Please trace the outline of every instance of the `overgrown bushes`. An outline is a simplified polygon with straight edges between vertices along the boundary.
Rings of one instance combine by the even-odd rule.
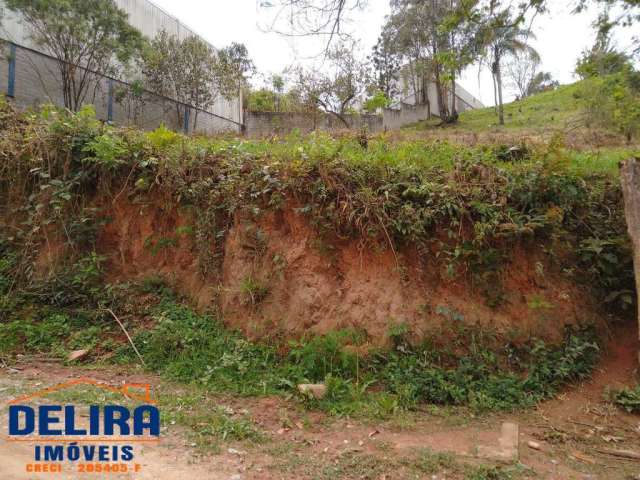
[[[505,354],[491,350],[487,344],[478,343],[466,355],[445,357],[426,342],[414,347],[404,342],[391,351],[383,350],[363,356],[353,347],[366,340],[356,331],[338,331],[325,336],[304,338],[289,345],[286,353],[279,353],[274,346],[249,342],[239,334],[230,331],[213,318],[196,314],[184,306],[165,300],[155,311],[156,328],[139,332],[135,339],[147,364],[174,379],[202,384],[213,390],[253,395],[266,393],[295,392],[297,383],[326,382],[329,389],[327,399],[309,402],[338,414],[357,414],[359,410],[380,415],[388,414],[399,408],[413,408],[424,403],[444,405],[468,405],[478,411],[510,409],[530,406],[553,395],[564,384],[586,377],[595,365],[599,350],[592,331],[568,331],[564,343],[558,347],[552,347],[539,340],[518,348],[519,363],[507,366]]]
[[[513,244],[545,243],[548,252],[567,272],[581,266],[590,284],[600,288],[601,298],[628,308],[634,289],[619,186],[604,174],[574,173],[573,157],[557,138],[546,147],[522,149],[523,155],[516,160],[504,159],[493,146],[468,147],[440,142],[390,142],[383,136],[373,138],[365,150],[354,137],[333,138],[321,134],[264,141],[229,139],[186,138],[162,128],[149,133],[106,126],[97,121],[89,108],[72,115],[46,106],[41,112],[23,116],[13,115],[7,105],[3,105],[4,129],[0,130],[0,197],[3,201],[4,238],[20,248],[20,260],[11,274],[23,283],[31,281],[34,260],[45,236],[61,237],[72,260],[92,249],[99,224],[107,218],[92,203],[97,197],[114,200],[123,195],[136,196],[160,195],[167,201],[195,206],[198,217],[193,227],[203,274],[214,273],[222,258],[211,255],[211,242],[223,240],[237,212],[254,218],[266,210],[283,208],[290,202],[316,226],[319,235],[329,243],[347,237],[360,239],[363,245],[397,249],[413,244],[437,260],[448,275],[472,277],[477,285],[499,283],[498,269],[506,262]],[[487,295],[490,305],[499,305],[500,295]],[[577,251],[578,259],[560,252]]]
[[[162,128],[148,133],[102,125],[88,109],[73,115],[50,108],[20,117],[1,104],[0,153],[0,251],[0,347],[6,353],[23,347],[33,351],[71,347],[68,337],[78,331],[87,333],[87,344],[97,343],[96,327],[105,327],[110,341],[118,338],[103,311],[118,298],[118,286],[102,286],[101,257],[95,253],[95,235],[108,213],[96,208],[116,202],[120,196],[158,198],[175,205],[191,205],[197,214],[193,232],[203,275],[215,275],[221,259],[211,254],[211,241],[221,244],[236,214],[251,217],[292,205],[314,225],[320,238],[328,244],[347,238],[358,239],[363,247],[402,249],[409,245],[439,262],[445,274],[469,278],[494,290],[486,296],[492,306],[500,305],[498,273],[516,244],[544,249],[555,269],[587,281],[605,301],[627,309],[633,301],[633,276],[619,188],[610,176],[575,173],[573,155],[564,149],[559,138],[546,147],[526,148],[518,158],[498,158],[496,146],[467,147],[440,142],[390,142],[383,136],[372,138],[365,150],[355,138],[314,135],[260,140],[187,138]],[[287,346],[255,344],[224,328],[218,319],[203,316],[166,299],[153,314],[154,328],[138,331],[135,340],[149,365],[173,378],[205,384],[210,388],[246,394],[292,391],[298,381],[326,381],[330,394],[317,404],[335,413],[354,413],[364,409],[381,415],[424,402],[469,405],[479,410],[522,407],[548,397],[562,385],[590,373],[597,355],[597,345],[583,332],[570,332],[561,348],[533,342],[517,352],[518,363],[484,344],[463,355],[447,356],[427,345],[409,345],[401,329],[394,331],[395,349],[363,358],[357,354],[360,332],[338,332],[322,338],[309,338]],[[64,244],[64,255],[58,267],[46,276],[36,270],[40,247],[55,238]],[[248,303],[257,309],[268,288],[249,276],[242,290]],[[61,332],[44,342],[41,330]],[[113,354],[119,350],[111,344],[100,347]],[[151,281],[147,288],[163,290]]]

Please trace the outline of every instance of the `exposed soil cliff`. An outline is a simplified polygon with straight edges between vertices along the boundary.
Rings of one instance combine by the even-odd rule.
[[[464,276],[453,279],[446,275],[436,261],[437,252],[421,252],[408,248],[397,252],[389,248],[372,249],[352,240],[325,241],[309,224],[305,216],[291,206],[275,212],[267,212],[255,220],[237,216],[224,242],[224,248],[210,244],[211,255],[222,255],[221,268],[203,276],[192,227],[194,219],[192,210],[175,206],[160,199],[131,201],[124,195],[114,204],[108,205],[105,212],[108,218],[98,237],[98,252],[107,257],[108,275],[113,280],[162,276],[203,310],[219,307],[226,321],[254,337],[322,333],[339,328],[354,328],[364,331],[373,344],[385,343],[390,326],[404,323],[415,336],[445,336],[454,329],[479,324],[517,339],[533,335],[557,339],[565,325],[594,319],[594,308],[588,294],[560,272],[550,266],[545,254],[532,248],[516,247],[509,261],[498,275],[501,300],[499,305],[489,307],[486,293]]]

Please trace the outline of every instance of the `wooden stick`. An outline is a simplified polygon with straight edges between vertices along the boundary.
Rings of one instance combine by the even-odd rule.
[[[112,310],[108,308],[104,309],[110,313],[119,325],[125,334],[128,339],[128,340],[132,347],[144,366],[146,366],[146,364],[143,358],[138,350],[135,345],[132,339],[122,323]]]
[[[596,449],[597,452],[614,456],[629,459],[636,460],[640,460],[640,452],[629,450],[619,450],[600,448],[602,449]]]

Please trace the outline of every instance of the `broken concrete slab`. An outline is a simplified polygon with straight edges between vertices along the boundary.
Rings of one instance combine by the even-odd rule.
[[[298,390],[304,395],[310,395],[317,399],[323,399],[327,392],[327,386],[323,384],[298,384]]]
[[[70,352],[67,358],[68,361],[77,361],[85,357],[89,352],[89,350],[84,349],[82,350],[77,350]]]
[[[519,428],[518,424],[510,422],[504,422],[501,427],[501,434],[498,442],[498,446],[478,446],[478,457],[509,462],[517,461],[519,457]]]

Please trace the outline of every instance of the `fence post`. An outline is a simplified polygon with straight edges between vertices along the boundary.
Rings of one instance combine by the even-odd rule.
[[[625,217],[633,249],[634,268],[636,287],[636,293],[640,295],[640,163],[635,157],[620,163],[620,180],[624,201],[625,213]],[[640,299],[638,303],[637,321],[640,321]],[[640,361],[640,352],[638,352],[638,361]]]
[[[110,123],[114,122],[113,121],[113,104],[114,90],[113,79],[108,79],[108,98],[107,117],[107,121]]]
[[[187,134],[189,133],[189,124],[190,110],[189,106],[185,104],[184,107],[185,107],[184,120],[184,126],[183,124],[184,133]]]
[[[11,98],[15,98],[15,87],[16,65],[16,59],[17,49],[16,44],[12,43],[10,45],[10,51],[8,61],[8,75],[7,96]]]

